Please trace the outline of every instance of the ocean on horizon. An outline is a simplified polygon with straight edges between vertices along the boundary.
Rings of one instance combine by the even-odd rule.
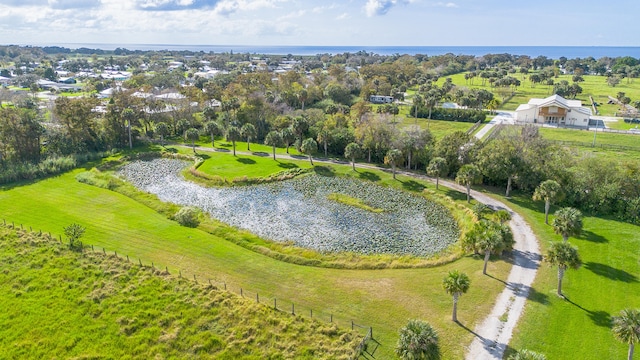
[[[73,49],[84,48],[108,50],[114,50],[119,47],[130,50],[159,51],[163,50],[224,53],[242,53],[272,55],[288,55],[311,56],[321,54],[328,54],[355,53],[361,51],[382,55],[406,54],[411,55],[421,54],[432,56],[447,54],[481,56],[488,54],[500,54],[523,55],[532,57],[545,56],[552,59],[557,59],[564,56],[569,59],[592,57],[596,59],[604,57],[621,57],[630,56],[634,58],[640,58],[640,47],[616,46],[294,46],[250,45],[198,45],[176,44],[118,44],[84,43],[64,43],[60,44],[30,44],[36,46],[59,46]]]

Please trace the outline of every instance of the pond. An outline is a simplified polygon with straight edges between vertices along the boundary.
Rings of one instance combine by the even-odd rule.
[[[137,161],[124,165],[119,174],[140,189],[158,196],[160,200],[186,206],[198,207],[216,219],[236,227],[247,230],[261,237],[278,242],[292,242],[298,246],[322,252],[352,252],[364,254],[389,254],[427,256],[440,252],[456,241],[458,237],[458,226],[446,208],[414,194],[354,179],[309,175],[286,181],[245,187],[207,188],[185,180],[179,173],[189,164],[183,161],[168,159],[157,159],[152,161]],[[333,193],[340,193],[362,200],[371,207],[385,209],[380,214],[333,201],[326,198]]]

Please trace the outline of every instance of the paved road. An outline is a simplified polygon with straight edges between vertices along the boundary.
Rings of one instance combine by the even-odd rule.
[[[504,111],[496,113],[498,114],[487,124],[482,127],[475,135],[476,138],[481,139],[492,130],[494,126],[501,124],[514,124],[513,113]]]
[[[537,240],[533,232],[522,216],[512,210],[502,202],[482,193],[472,190],[471,195],[478,201],[486,204],[495,209],[505,209],[510,212],[512,219],[509,224],[513,232],[515,243],[512,255],[514,264],[505,283],[505,289],[500,293],[490,314],[472,330],[475,336],[468,349],[465,359],[470,360],[496,360],[501,359],[524,309],[529,292],[536,275],[541,260],[541,256]],[[441,185],[466,193],[466,189],[462,186],[446,180],[440,180]],[[402,171],[396,171],[400,174],[434,182],[435,180],[426,176]],[[357,168],[373,169],[389,171],[389,169],[367,164],[356,164]],[[321,159],[314,159],[314,162],[348,164],[344,161]],[[278,154],[276,158],[287,159],[300,159],[289,155]],[[214,151],[216,150],[199,147],[198,151]],[[250,153],[237,151],[236,154],[253,155]],[[510,117],[504,117],[500,121],[508,120]],[[191,148],[186,146],[180,146],[186,148]]]

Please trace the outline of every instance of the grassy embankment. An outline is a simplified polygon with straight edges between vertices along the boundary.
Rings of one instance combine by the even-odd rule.
[[[468,331],[490,311],[496,296],[503,288],[503,283],[482,275],[482,260],[471,257],[464,257],[452,263],[433,268],[370,270],[346,270],[301,266],[276,260],[228,242],[224,237],[243,237],[241,233],[232,229],[218,236],[209,234],[201,230],[181,227],[149,207],[117,193],[77,182],[74,177],[83,170],[79,169],[59,176],[31,183],[17,184],[0,190],[0,217],[57,234],[61,233],[63,227],[75,222],[87,227],[85,242],[142,260],[146,264],[153,262],[159,267],[167,266],[172,275],[180,271],[186,278],[195,275],[200,279],[211,279],[219,284],[223,281],[236,293],[242,286],[247,296],[275,297],[287,307],[290,302],[296,303],[296,312],[307,313],[313,308],[315,316],[325,319],[332,313],[339,326],[350,327],[350,319],[360,324],[373,327],[375,337],[382,344],[375,356],[381,358],[392,358],[398,330],[410,318],[419,318],[429,321],[440,333],[444,359],[460,359],[465,351],[464,344],[471,342],[472,334]],[[459,317],[465,328],[450,322],[451,298],[441,289],[441,280],[447,272],[454,269],[468,273],[472,281],[471,290],[462,297],[459,307]],[[367,170],[355,173],[379,184],[420,190],[424,187],[434,189],[431,185],[400,176],[394,182],[388,173]],[[488,271],[498,279],[505,280],[511,264],[504,261],[491,261]],[[349,166],[332,165],[319,167],[335,173],[354,173]],[[256,160],[256,164],[237,163],[236,171],[240,174],[249,171],[247,167],[261,167]],[[458,196],[457,192],[441,188],[438,193]],[[298,166],[309,162],[301,161]]]
[[[0,344],[3,358],[118,358],[122,359],[179,358],[192,357],[202,359],[282,359],[289,358],[312,359],[349,359],[360,340],[359,336],[335,325],[289,314],[209,285],[204,285],[169,275],[162,271],[128,262],[124,257],[87,251],[80,253],[43,235],[16,230],[0,225],[0,262],[4,265],[0,277]]]

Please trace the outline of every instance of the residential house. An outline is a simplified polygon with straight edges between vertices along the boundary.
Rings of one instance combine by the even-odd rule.
[[[519,123],[525,123],[550,124],[558,126],[565,126],[583,128],[588,128],[590,117],[592,114],[591,108],[582,106],[581,100],[569,100],[555,94],[543,99],[532,98],[527,104],[520,105],[516,110],[516,121]]]
[[[370,95],[369,102],[376,104],[380,104],[393,103],[394,99],[392,96],[374,95]]]

